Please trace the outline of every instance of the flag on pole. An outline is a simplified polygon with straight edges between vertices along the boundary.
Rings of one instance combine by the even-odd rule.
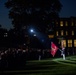
[[[58,49],[58,48],[52,41],[51,44],[51,53],[53,57],[54,57]]]

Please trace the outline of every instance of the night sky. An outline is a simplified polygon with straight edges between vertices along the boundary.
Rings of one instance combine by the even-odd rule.
[[[68,17],[72,16],[76,17],[76,0],[60,0],[60,1],[63,6],[61,12],[59,13],[60,17]],[[1,24],[3,28],[7,28],[9,30],[11,28],[12,28],[11,20],[8,18],[8,12],[9,14],[8,10],[4,5],[4,4],[6,0],[0,0],[0,24]]]

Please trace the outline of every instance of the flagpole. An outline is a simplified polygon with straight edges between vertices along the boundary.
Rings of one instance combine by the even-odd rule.
[[[58,47],[59,51],[63,51],[59,48]]]

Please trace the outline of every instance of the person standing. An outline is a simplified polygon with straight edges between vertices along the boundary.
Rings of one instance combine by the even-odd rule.
[[[61,46],[62,50],[61,51],[61,55],[63,56],[63,60],[65,60],[65,50],[64,43],[65,42],[61,41]]]

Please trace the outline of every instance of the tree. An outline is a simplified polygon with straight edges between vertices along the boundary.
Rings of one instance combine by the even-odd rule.
[[[8,41],[8,33],[7,35],[8,31],[8,30],[4,28],[1,27],[3,25],[0,25],[0,49],[3,47],[4,48],[5,46],[6,48],[8,44],[7,39]]]
[[[8,0],[5,4],[5,5],[9,10],[9,18],[12,19],[12,23],[15,29],[20,33],[23,29],[27,29],[27,26],[31,25],[35,25],[36,26],[42,30],[44,32],[48,24],[50,24],[51,20],[52,20],[58,17],[58,13],[59,13],[62,7],[62,6],[59,0]]]

